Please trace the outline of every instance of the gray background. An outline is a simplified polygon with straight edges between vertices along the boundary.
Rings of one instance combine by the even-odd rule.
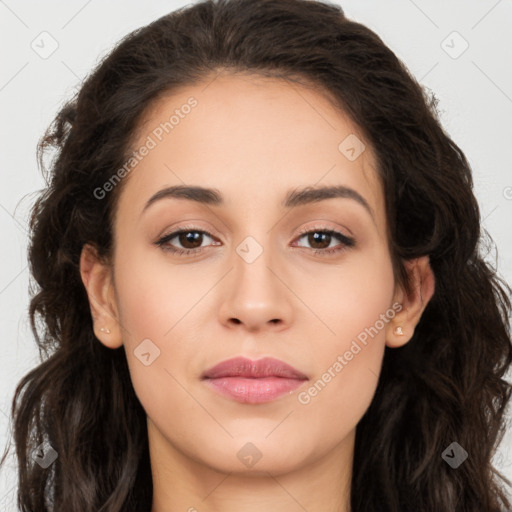
[[[35,145],[66,97],[70,98],[84,77],[123,35],[189,2],[175,1],[48,1],[44,2],[0,0],[0,161],[1,165],[0,210],[0,321],[2,336],[2,356],[0,360],[0,441],[2,452],[11,429],[8,420],[11,398],[18,380],[39,361],[28,322],[28,271],[26,258],[28,213],[36,191],[44,185],[35,157]],[[445,129],[466,154],[474,171],[475,191],[481,207],[483,226],[496,241],[498,267],[508,282],[512,281],[512,29],[512,2],[504,0],[455,1],[397,0],[339,1],[349,17],[373,29],[407,66],[418,80],[436,93],[442,113],[441,120]],[[0,475],[0,510],[14,511],[15,463],[12,457]],[[496,457],[497,466],[512,480],[512,433],[510,427]],[[465,447],[470,457],[472,447]]]

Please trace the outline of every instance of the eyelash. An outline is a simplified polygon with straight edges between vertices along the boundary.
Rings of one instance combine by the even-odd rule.
[[[199,253],[205,248],[201,247],[192,249],[183,249],[175,248],[170,245],[166,245],[170,240],[183,233],[188,233],[193,232],[205,234],[210,237],[215,238],[209,232],[198,228],[194,226],[185,226],[176,231],[164,236],[154,243],[164,250],[178,256],[186,256]],[[297,238],[299,239],[307,234],[314,233],[320,233],[330,235],[340,240],[341,244],[341,248],[333,249],[309,249],[315,253],[323,257],[340,253],[355,245],[355,240],[337,231],[324,228],[318,228],[314,228],[304,229],[300,231]]]

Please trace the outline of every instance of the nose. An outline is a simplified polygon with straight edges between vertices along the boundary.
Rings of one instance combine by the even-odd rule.
[[[226,326],[232,328],[236,326],[249,332],[257,332],[265,329],[282,330],[291,324],[293,311],[291,301],[293,294],[286,282],[286,272],[282,271],[283,266],[275,263],[276,258],[271,258],[270,250],[264,250],[252,263],[235,253],[233,260],[233,268],[226,278],[222,292],[223,298],[219,313],[221,322]]]

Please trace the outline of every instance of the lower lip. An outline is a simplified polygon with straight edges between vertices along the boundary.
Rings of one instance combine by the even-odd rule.
[[[284,394],[289,393],[297,388],[305,382],[304,380],[277,377],[255,378],[231,377],[221,377],[223,378],[206,379],[206,382],[216,391],[237,401],[245,403],[262,403],[271,401]]]

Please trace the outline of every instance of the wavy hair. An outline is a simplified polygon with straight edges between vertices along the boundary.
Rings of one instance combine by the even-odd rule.
[[[312,84],[358,126],[375,152],[385,197],[391,255],[397,280],[407,285],[404,261],[428,254],[437,287],[409,343],[400,348],[386,348],[380,378],[373,401],[357,426],[351,490],[351,512],[499,512],[511,509],[507,488],[511,483],[492,466],[492,458],[504,432],[505,414],[512,387],[504,377],[512,361],[509,288],[488,261],[469,165],[464,153],[441,127],[434,94],[426,92],[378,35],[363,25],[347,19],[339,5],[306,0],[212,0],[179,9],[125,36],[88,76],[72,100],[64,104],[38,145],[38,160],[47,180],[31,211],[29,261],[35,288],[31,290],[29,319],[42,362],[23,377],[17,386],[11,407],[18,469],[18,505],[22,511],[138,512],[151,510],[152,485],[145,413],[134,392],[123,346],[115,351],[104,347],[94,336],[88,298],[78,270],[83,244],[92,244],[104,260],[111,263],[114,219],[124,180],[101,201],[93,194],[126,162],[143,114],[163,95],[204,80],[222,69]],[[454,470],[440,456],[454,440],[469,452],[468,460]],[[42,442],[47,442],[58,452],[58,460],[45,470],[34,462],[31,455]],[[55,151],[50,164],[44,165],[49,150]]]

